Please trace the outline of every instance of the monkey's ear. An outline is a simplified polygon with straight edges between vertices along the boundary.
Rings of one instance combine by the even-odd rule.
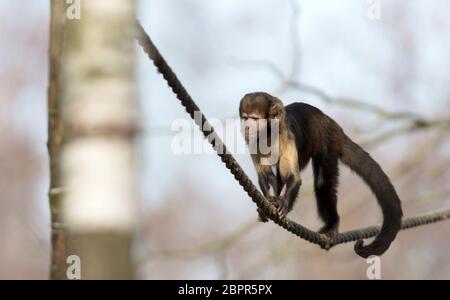
[[[279,100],[274,100],[273,102],[272,100],[269,108],[268,117],[270,119],[276,119],[274,118],[282,119],[284,116],[284,108],[283,103]]]

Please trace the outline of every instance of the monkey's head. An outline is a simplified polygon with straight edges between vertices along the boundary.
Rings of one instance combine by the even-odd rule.
[[[267,126],[270,126],[270,122],[277,118],[280,122],[284,122],[284,107],[282,102],[275,97],[263,92],[248,93],[241,99],[239,111],[242,123],[242,127],[241,129],[247,143],[254,141],[258,138],[260,131],[264,130],[264,132],[269,133]]]

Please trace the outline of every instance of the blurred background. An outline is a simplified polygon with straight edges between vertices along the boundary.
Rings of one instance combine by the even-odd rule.
[[[207,117],[223,120],[237,117],[239,100],[246,92],[263,91],[271,93],[288,103],[302,101],[316,106],[335,119],[354,140],[364,146],[381,165],[392,180],[402,200],[405,215],[410,216],[450,206],[450,89],[450,38],[449,2],[445,0],[396,0],[390,1],[342,0],[336,1],[314,0],[146,0],[139,2],[139,18],[159,49]],[[353,244],[340,245],[327,252],[292,235],[272,223],[257,223],[256,207],[214,154],[178,155],[172,151],[172,142],[177,133],[170,129],[175,120],[191,120],[144,54],[140,50],[138,63],[140,124],[143,130],[138,139],[140,213],[134,253],[139,279],[365,279],[368,264],[353,252]],[[0,242],[0,279],[48,279],[50,251],[50,215],[48,205],[47,104],[49,0],[26,1],[0,0]],[[450,279],[450,223],[444,222],[401,232],[381,261],[382,279]],[[360,179],[342,166],[339,191],[342,231],[379,223],[382,219],[376,200]],[[300,198],[289,217],[313,230],[320,227],[313,195],[311,170],[309,166],[304,173]],[[248,155],[236,154],[237,160],[255,181],[256,175]],[[201,135],[193,127],[192,136],[201,144]]]

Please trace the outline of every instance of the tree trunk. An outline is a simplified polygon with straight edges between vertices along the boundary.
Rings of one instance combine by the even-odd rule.
[[[81,262],[81,279],[129,279],[133,277],[131,258],[131,245],[136,216],[134,154],[134,137],[136,132],[135,83],[135,49],[133,36],[136,5],[134,0],[91,0],[82,2],[81,19],[67,21],[66,45],[64,54],[63,87],[64,100],[63,115],[65,134],[62,169],[63,182],[66,189],[64,201],[64,219],[67,224],[69,255],[77,255]]]
[[[50,33],[49,44],[49,76],[48,99],[48,141],[47,143],[49,155],[50,180],[49,195],[49,200],[51,216],[51,256],[50,279],[64,279],[66,271],[66,245],[64,228],[61,223],[60,213],[61,201],[60,160],[60,152],[63,135],[63,128],[60,113],[60,104],[61,96],[60,87],[61,59],[63,43],[65,16],[65,2],[60,0],[51,0],[50,4],[51,8]]]

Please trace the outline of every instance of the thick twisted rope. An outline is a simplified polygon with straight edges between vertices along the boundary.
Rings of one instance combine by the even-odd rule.
[[[224,164],[231,172],[239,183],[264,215],[283,228],[305,240],[323,247],[328,243],[324,236],[301,225],[287,218],[280,218],[276,210],[265,198],[252,182],[231,154],[199,108],[195,103],[191,97],[160,53],[142,26],[138,22],[137,27],[136,38],[144,50],[167,82],[170,87],[185,108],[187,112],[198,126],[207,140],[214,148]],[[419,215],[418,216],[404,219],[401,228],[402,230],[445,220],[450,218],[450,209]],[[370,238],[376,236],[380,231],[380,226],[373,226],[369,227],[340,233],[337,237],[334,245]],[[195,112],[197,117],[193,116]]]

